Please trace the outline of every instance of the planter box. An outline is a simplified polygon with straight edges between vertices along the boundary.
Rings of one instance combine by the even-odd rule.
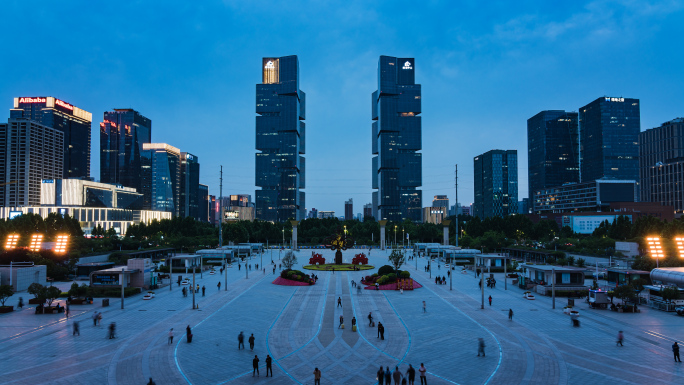
[[[5,313],[13,312],[14,308],[13,306],[0,306],[0,314]]]
[[[85,299],[73,299],[70,301],[70,305],[81,305],[87,303]]]
[[[28,300],[28,304],[34,304],[38,305],[42,303],[41,302],[39,299],[35,298],[32,298]]]

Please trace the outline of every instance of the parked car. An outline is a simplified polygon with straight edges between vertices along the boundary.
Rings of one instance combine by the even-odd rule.
[[[681,316],[684,316],[684,306],[676,306],[675,309],[676,313]]]

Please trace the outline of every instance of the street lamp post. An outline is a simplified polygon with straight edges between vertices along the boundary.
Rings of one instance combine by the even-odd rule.
[[[404,242],[405,238],[405,231],[403,227],[402,228],[402,248],[406,247],[405,246]]]
[[[282,245],[281,249],[284,248],[284,228],[283,226],[282,233]]]
[[[395,231],[394,238],[394,243],[395,249],[397,244],[396,238],[397,228],[398,226],[395,225],[394,233]]]

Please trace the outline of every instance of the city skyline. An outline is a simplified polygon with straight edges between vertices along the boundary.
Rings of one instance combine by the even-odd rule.
[[[86,7],[77,2],[60,6],[45,4],[33,13],[19,1],[2,5],[12,17],[2,27],[5,44],[13,50],[13,60],[0,63],[3,73],[10,74],[0,92],[2,122],[8,119],[13,97],[55,96],[93,114],[90,175],[99,180],[99,136],[96,130],[103,112],[118,108],[133,108],[156,123],[151,142],[174,144],[202,159],[201,183],[209,186],[209,193],[218,196],[219,165],[224,165],[224,194],[254,193],[254,84],[259,82],[258,64],[265,55],[298,55],[302,89],[307,91],[308,167],[306,208],[342,212],[345,199],[354,198],[359,208],[372,201],[370,175],[371,146],[368,137],[368,94],[375,89],[378,55],[414,56],[421,66],[415,82],[423,85],[423,196],[445,195],[454,198],[453,164],[462,164],[459,181],[459,202],[465,206],[473,201],[472,157],[495,148],[518,149],[519,197],[528,196],[526,120],[540,111],[559,109],[573,112],[600,96],[639,98],[641,105],[641,132],[681,116],[681,97],[672,84],[680,84],[683,76],[676,68],[681,68],[681,27],[675,22],[682,14],[681,3],[591,2],[561,5],[532,2],[517,6],[502,4],[488,12],[474,4],[461,4],[457,7],[435,3],[416,7],[410,16],[388,4],[315,7],[316,17],[301,14],[286,5],[260,6],[211,3],[198,8],[180,3],[167,9],[168,16],[182,20],[172,31],[167,29],[151,7],[100,4]],[[47,66],[23,46],[12,44],[10,38],[18,29],[26,39],[37,39],[48,33],[71,38],[54,41],[42,50],[52,60]],[[121,15],[133,12],[149,20],[138,33],[98,24],[98,14]],[[54,22],[75,12],[82,16],[83,24],[64,26]],[[125,49],[144,60],[125,61],[110,52]],[[420,17],[434,22],[416,22]]]

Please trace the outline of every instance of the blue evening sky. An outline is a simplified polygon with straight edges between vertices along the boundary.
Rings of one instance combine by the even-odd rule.
[[[261,81],[261,57],[298,54],[302,89],[307,93],[306,209],[333,210],[342,216],[345,200],[353,197],[355,214],[371,199],[371,94],[376,88],[378,56],[415,57],[416,81],[422,85],[423,159],[423,206],[430,206],[433,195],[445,194],[454,199],[454,165],[459,164],[459,199],[464,205],[473,201],[473,157],[491,149],[518,149],[520,198],[527,196],[526,120],[543,109],[575,110],[602,95],[640,98],[642,131],[684,114],[683,72],[684,2],[680,1],[349,1],[337,2],[315,1],[32,1],[19,0],[0,3],[0,42],[4,50],[1,56],[0,119],[8,118],[13,96],[54,96],[93,113],[91,176],[99,180],[99,127],[104,111],[114,108],[134,108],[153,121],[152,142],[165,142],[200,157],[202,183],[210,185],[210,194],[219,194],[219,164],[224,166],[224,194],[247,193],[254,197],[255,84]]]

